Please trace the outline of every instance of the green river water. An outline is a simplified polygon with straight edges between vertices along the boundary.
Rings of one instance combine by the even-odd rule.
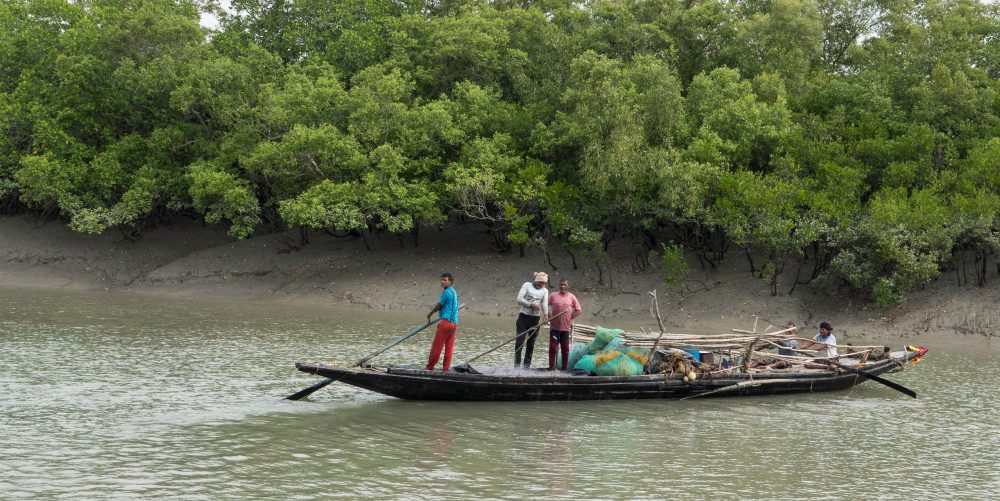
[[[285,401],[281,398],[320,380],[294,370],[294,362],[309,359],[352,362],[424,322],[423,314],[269,304],[210,302],[132,295],[0,289],[0,499],[317,499],[330,497],[396,499],[484,498],[643,499],[906,499],[928,496],[964,499],[996,498],[1000,492],[1000,411],[1000,361],[986,340],[979,349],[928,343],[931,353],[918,365],[887,377],[920,393],[916,400],[872,382],[844,392],[771,397],[649,401],[557,403],[458,403],[402,401],[340,384],[331,385],[302,402]],[[513,334],[513,312],[508,321],[464,316],[460,325],[455,364],[481,352]],[[376,359],[381,363],[421,363],[431,340],[430,329]],[[488,363],[508,364],[511,350],[504,348],[483,359]],[[539,344],[535,360],[544,359],[546,346]]]

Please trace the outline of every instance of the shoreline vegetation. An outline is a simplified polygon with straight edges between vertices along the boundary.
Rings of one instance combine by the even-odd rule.
[[[156,227],[134,242],[114,232],[94,236],[77,234],[57,222],[40,222],[24,216],[0,216],[0,241],[4,242],[0,263],[0,281],[7,287],[136,293],[210,300],[303,304],[407,312],[421,316],[438,297],[437,278],[443,271],[453,272],[461,301],[468,304],[465,316],[512,324],[516,314],[515,296],[521,284],[531,279],[533,271],[547,270],[552,280],[568,277],[584,308],[581,323],[628,328],[656,328],[648,291],[657,290],[665,330],[676,333],[711,334],[731,333],[730,329],[773,326],[776,331],[790,319],[802,327],[801,336],[809,337],[820,321],[832,321],[839,341],[884,340],[893,344],[923,342],[931,348],[945,344],[991,347],[1000,319],[996,306],[1000,293],[995,287],[959,286],[954,278],[942,277],[915,293],[905,305],[888,308],[863,303],[848,295],[825,293],[800,285],[793,293],[771,296],[769,279],[752,276],[744,260],[732,257],[715,269],[700,270],[695,257],[687,257],[693,267],[684,286],[666,286],[657,267],[639,271],[626,249],[611,249],[610,284],[591,267],[573,270],[570,256],[552,258],[558,269],[552,270],[543,254],[529,251],[524,257],[493,251],[488,240],[459,227],[435,231],[424,245],[402,244],[389,236],[369,238],[368,249],[360,238],[317,237],[310,245],[289,253],[280,235],[260,235],[239,241],[226,235],[225,228],[191,221]],[[782,288],[789,287],[790,275],[781,277]]]
[[[0,212],[4,215],[3,267],[13,283],[89,288],[133,288],[207,296],[222,288],[246,298],[290,297],[394,308],[415,306],[427,275],[449,266],[477,282],[470,292],[504,312],[507,291],[540,269],[570,277],[581,294],[593,294],[596,316],[624,317],[649,307],[645,292],[659,288],[681,327],[689,317],[718,323],[766,313],[768,323],[818,322],[817,316],[870,330],[970,333],[992,338],[1000,262],[1000,6],[971,0],[872,2],[865,0],[682,1],[614,0],[445,1],[401,0],[231,1],[229,10],[197,0],[9,0],[0,4]],[[218,14],[219,28],[208,30],[198,23],[205,8]],[[24,224],[24,216],[63,226],[75,234]]]

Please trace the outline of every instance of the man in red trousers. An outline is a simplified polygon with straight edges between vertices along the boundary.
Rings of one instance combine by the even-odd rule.
[[[436,333],[432,343],[428,361],[426,368],[429,371],[433,370],[441,354],[442,347],[444,351],[444,355],[442,367],[444,371],[449,371],[451,362],[458,321],[458,314],[459,306],[457,293],[453,287],[454,277],[449,273],[442,273],[440,283],[443,290],[438,302],[432,310],[428,313],[427,318],[429,322],[433,313],[440,311],[441,320],[438,325]]]

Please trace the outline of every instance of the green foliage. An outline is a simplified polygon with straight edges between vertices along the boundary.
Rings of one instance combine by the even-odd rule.
[[[821,57],[824,36],[822,19],[817,7],[819,2],[800,0],[774,0],[767,3],[767,8],[751,13],[735,35],[735,43],[728,48],[733,54],[734,60],[738,61],[745,75],[754,76],[769,72],[780,74],[788,87],[798,87],[811,69],[818,65]]]
[[[225,220],[230,222],[230,234],[239,238],[244,238],[250,235],[259,221],[259,205],[257,199],[249,188],[248,183],[207,163],[195,163],[189,169],[190,186],[189,191],[194,207],[205,214],[205,221],[211,223],[219,223]]]
[[[271,191],[276,197],[290,197],[298,194],[314,181],[327,179],[343,182],[359,178],[365,170],[367,160],[360,146],[354,138],[327,124],[314,128],[295,125],[277,141],[260,143],[240,162],[245,170],[256,178],[265,180]]]
[[[510,136],[499,134],[489,139],[480,138],[467,143],[462,149],[459,159],[448,166],[445,171],[445,187],[453,202],[452,210],[466,218],[484,223],[500,238],[500,243],[525,244],[532,238],[531,222],[541,209],[541,198],[544,191],[547,166],[535,160],[525,160],[513,154]]]
[[[295,198],[281,201],[279,213],[290,225],[317,228],[330,228],[343,231],[386,231],[398,233],[412,229],[417,223],[435,223],[443,220],[443,215],[439,212],[437,196],[427,182],[407,182],[401,175],[404,168],[404,158],[391,146],[386,145],[373,151],[366,160],[369,167],[361,177],[339,182],[329,179],[324,179],[311,186]]]
[[[834,258],[831,271],[846,280],[852,287],[871,291],[877,300],[885,304],[895,304],[902,300],[904,292],[914,285],[931,280],[939,274],[939,267],[948,258],[961,229],[953,224],[953,210],[933,191],[925,190],[909,194],[901,188],[878,193],[871,203],[868,210],[856,224],[837,237],[837,245],[845,249]]]
[[[235,238],[248,237],[266,220],[269,225],[399,233],[454,217],[457,222],[486,225],[499,249],[558,242],[574,253],[600,260],[612,239],[625,238],[682,258],[684,249],[718,257],[732,245],[764,258],[758,271],[775,285],[787,260],[816,259],[817,280],[828,286],[844,285],[883,305],[900,303],[911,289],[937,276],[955,252],[975,251],[978,260],[1000,249],[1000,46],[997,7],[972,1],[776,0],[767,2],[607,0],[588,1],[234,0],[213,34],[199,27],[196,0],[11,0],[0,3],[0,208],[37,211],[66,221],[73,230],[95,233],[118,227],[134,234],[149,221],[194,212],[209,222],[227,223]],[[677,241],[686,247],[659,247],[661,241]]]
[[[662,255],[661,258],[661,263],[663,267],[663,273],[662,277],[665,283],[669,285],[683,285],[685,280],[688,269],[688,265],[684,255],[684,247],[678,244],[670,244],[672,245],[661,244]]]
[[[892,278],[880,277],[873,287],[872,292],[876,302],[881,306],[885,307],[894,306],[902,303],[904,297],[904,293],[909,284],[905,284],[905,280],[898,276],[893,276]]]
[[[780,85],[768,85],[763,89],[765,96],[774,102],[768,102],[757,97],[751,81],[743,80],[735,70],[720,67],[709,74],[696,76],[689,89],[687,104],[697,130],[694,144],[701,150],[693,158],[700,161],[714,162],[731,169],[749,169],[765,172],[773,168],[772,162],[781,152],[782,143],[797,130],[786,103]],[[760,85],[764,86],[775,79],[766,77],[759,80]]]

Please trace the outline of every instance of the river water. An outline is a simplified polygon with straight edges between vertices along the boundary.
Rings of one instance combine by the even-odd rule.
[[[1000,361],[984,341],[981,350],[933,343],[927,359],[889,378],[920,393],[915,400],[871,381],[845,392],[771,397],[619,402],[541,403],[456,403],[403,401],[335,383],[301,402],[281,398],[320,380],[294,370],[294,361],[310,359],[348,363],[392,341],[425,319],[419,314],[273,304],[210,302],[132,295],[0,289],[0,499],[316,499],[328,497],[566,499],[718,498],[903,499],[926,496],[985,499],[1000,493],[1000,413],[993,407],[1000,399]],[[512,322],[466,316],[460,327],[456,364],[511,336]],[[432,337],[429,329],[376,359],[382,363],[421,363]],[[484,358],[487,362],[508,363],[506,347]]]

